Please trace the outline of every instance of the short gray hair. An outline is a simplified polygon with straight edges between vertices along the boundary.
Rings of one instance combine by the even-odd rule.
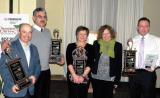
[[[47,17],[47,13],[45,9],[41,7],[36,8],[33,12],[33,16],[35,16],[37,12],[45,12],[45,13]]]

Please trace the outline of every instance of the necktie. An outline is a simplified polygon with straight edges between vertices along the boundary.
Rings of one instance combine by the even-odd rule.
[[[144,37],[142,37],[140,42],[139,51],[139,57],[138,64],[139,68],[144,68]]]
[[[43,29],[41,27],[41,32],[43,32]]]

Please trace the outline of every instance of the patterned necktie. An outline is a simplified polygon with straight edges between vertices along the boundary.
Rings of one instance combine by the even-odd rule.
[[[139,53],[138,64],[139,68],[145,68],[143,67],[144,65],[144,37],[142,37],[140,43],[139,49]]]

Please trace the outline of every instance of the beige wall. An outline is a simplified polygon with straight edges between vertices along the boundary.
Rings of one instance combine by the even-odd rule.
[[[0,13],[9,13],[9,0],[0,0]]]
[[[151,21],[151,33],[160,37],[160,14],[159,11],[160,7],[159,3],[160,5],[160,0],[144,0],[144,16],[148,17]]]
[[[24,14],[28,14],[29,16],[29,23],[32,24],[33,24],[32,17],[32,12],[36,7],[36,0],[13,0],[14,2],[13,1],[13,6],[14,10],[13,8],[13,13],[17,14],[15,13],[19,14],[17,13]]]
[[[34,0],[13,0],[13,13],[16,14],[20,13],[21,14],[28,14],[29,16],[29,21],[32,25],[33,24],[32,19],[32,12],[34,8],[35,10],[36,5],[36,1]],[[0,13],[9,13],[9,0],[0,0]]]

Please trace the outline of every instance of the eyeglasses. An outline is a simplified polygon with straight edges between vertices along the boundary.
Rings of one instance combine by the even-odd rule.
[[[34,16],[40,19],[47,19],[47,16],[42,16],[38,15],[40,16]]]

